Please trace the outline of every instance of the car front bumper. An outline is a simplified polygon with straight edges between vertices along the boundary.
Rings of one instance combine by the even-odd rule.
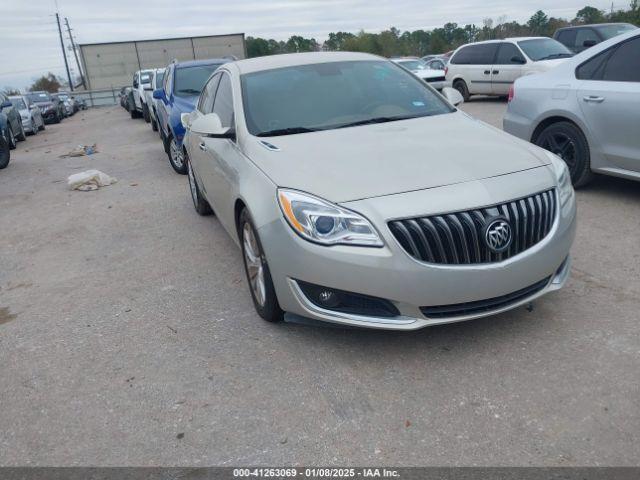
[[[32,125],[31,120],[27,118],[28,119],[22,119],[22,125],[25,132],[30,133],[34,133],[32,129]]]
[[[383,248],[340,246],[326,247],[309,242],[297,236],[281,217],[260,227],[259,231],[280,305],[284,311],[322,321],[362,327],[403,330],[413,330],[432,325],[468,320],[504,312],[562,287],[568,278],[570,267],[569,251],[575,235],[576,221],[575,195],[558,210],[554,225],[548,235],[536,245],[505,261],[487,264],[459,265],[428,264],[410,257],[401,247],[386,225],[387,220],[394,217],[386,212],[393,210],[394,199],[386,197],[344,204],[373,220],[385,244]],[[421,205],[434,205],[435,213],[443,212],[438,205],[444,199],[449,199],[447,211],[457,211],[470,206],[452,199],[471,198],[468,194],[478,192],[480,203],[472,206],[491,205],[521,197],[521,185],[527,183],[527,172],[485,180],[403,194],[401,204],[406,205],[407,201]],[[401,314],[392,318],[348,314],[322,308],[310,301],[302,291],[297,281],[390,300]],[[430,318],[422,313],[421,307],[461,304],[503,297],[538,284],[545,279],[544,285],[530,294],[494,308],[468,314]],[[540,191],[553,185],[539,181],[534,181]]]

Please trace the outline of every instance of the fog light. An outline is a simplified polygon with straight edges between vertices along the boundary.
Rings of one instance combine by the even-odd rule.
[[[340,302],[339,295],[332,290],[324,289],[319,292],[317,296],[320,303],[324,306],[329,308],[336,307]]]

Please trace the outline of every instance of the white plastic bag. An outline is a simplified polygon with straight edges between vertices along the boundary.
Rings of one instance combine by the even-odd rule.
[[[71,175],[68,178],[68,185],[70,190],[78,190],[85,191],[96,190],[100,187],[107,186],[117,182],[117,179],[97,170],[89,170]]]

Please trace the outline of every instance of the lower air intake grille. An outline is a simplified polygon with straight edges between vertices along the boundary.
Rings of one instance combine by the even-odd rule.
[[[549,283],[550,277],[548,277],[543,280],[523,289],[498,297],[477,301],[455,304],[440,306],[436,306],[420,307],[421,312],[427,317],[432,319],[473,315],[497,310],[516,303],[541,291]]]

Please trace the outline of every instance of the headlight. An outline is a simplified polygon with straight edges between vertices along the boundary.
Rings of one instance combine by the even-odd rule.
[[[335,245],[339,244],[382,247],[383,243],[371,223],[359,214],[323,200],[309,194],[287,189],[279,189],[277,194],[280,207],[288,223],[294,231],[307,240],[325,245]]]
[[[557,187],[561,205],[564,206],[574,194],[574,192],[571,180],[570,173],[566,164],[561,158],[549,152],[546,152],[552,161],[552,165],[557,179]]]

